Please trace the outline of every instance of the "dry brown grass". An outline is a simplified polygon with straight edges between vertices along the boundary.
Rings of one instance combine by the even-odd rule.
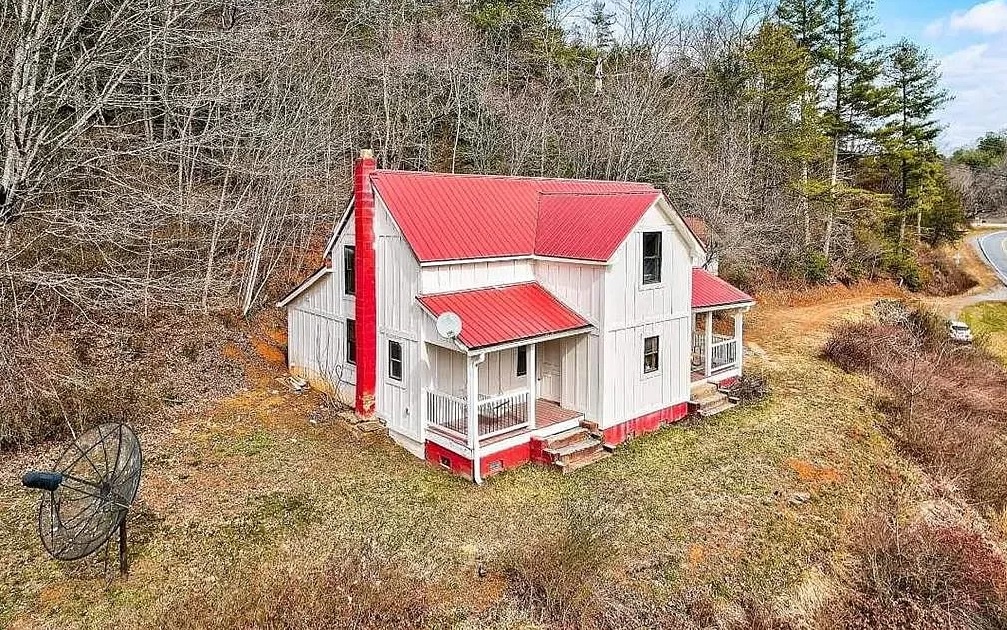
[[[962,265],[956,264],[946,251],[935,249],[927,249],[919,254],[922,271],[922,289],[925,294],[935,296],[950,296],[963,294],[981,284],[981,280],[973,275],[972,271]]]
[[[839,612],[834,618],[835,627],[855,628],[936,630],[954,628],[1007,628],[1007,564],[1000,549],[982,533],[963,523],[932,523],[922,518],[908,523],[899,521],[897,516],[880,506],[878,515],[865,519],[855,531],[852,549],[859,563],[858,569],[847,578],[845,597]]]
[[[953,344],[948,340],[942,324],[933,314],[917,309],[906,322],[888,325],[875,322],[852,322],[839,325],[823,349],[823,355],[847,371],[867,373],[875,377],[887,390],[876,402],[889,419],[887,430],[904,451],[928,467],[933,473],[951,480],[963,489],[972,500],[982,506],[1002,511],[1007,503],[1007,370],[981,350]]]
[[[322,628],[357,630],[412,629],[427,628],[433,618],[430,586],[418,575],[407,570],[408,560],[399,553],[377,541],[370,540],[316,557],[302,554],[279,565],[265,565],[252,572],[240,572],[229,577],[222,590],[223,596],[211,597],[194,593],[177,600],[166,608],[156,623],[156,627],[180,630],[253,629],[288,630],[306,630]]]

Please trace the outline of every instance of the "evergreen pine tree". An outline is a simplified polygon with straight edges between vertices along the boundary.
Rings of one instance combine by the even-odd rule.
[[[939,163],[934,144],[940,129],[933,115],[950,100],[949,91],[940,87],[941,79],[937,64],[922,48],[907,40],[902,40],[889,50],[882,72],[883,113],[889,115],[888,119],[878,132],[877,137],[896,174],[895,206],[899,217],[898,246],[901,255],[904,246],[907,218],[914,213],[916,217],[916,240],[920,239],[922,217],[928,204],[925,193],[933,187],[928,185],[934,178],[934,165]]]

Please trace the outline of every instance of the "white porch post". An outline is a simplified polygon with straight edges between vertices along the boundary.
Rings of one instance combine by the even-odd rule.
[[[736,365],[739,370],[742,368],[743,356],[743,324],[744,310],[739,310],[734,313],[734,324],[735,330],[734,335],[735,339]]]
[[[536,363],[536,343],[531,343],[527,345],[526,358],[526,373],[528,392],[528,409],[527,413],[529,426],[533,431],[536,427],[536,406],[537,394]]]
[[[470,356],[467,359],[467,393],[466,397],[468,416],[468,428],[467,432],[468,446],[472,453],[474,461],[476,458],[476,452],[478,445],[478,393],[479,389],[478,384],[478,365],[476,357]]]
[[[713,314],[711,310],[706,313],[705,344],[705,351],[704,355],[705,359],[704,374],[707,378],[712,374],[712,356],[713,334]]]

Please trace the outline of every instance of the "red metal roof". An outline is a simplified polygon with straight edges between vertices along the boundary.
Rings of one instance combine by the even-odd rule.
[[[536,255],[597,261],[607,261],[650,206],[656,201],[660,194],[657,190],[637,192],[625,192],[612,194],[560,193],[544,193],[540,196],[535,251]]]
[[[544,255],[599,260],[606,260],[660,193],[650,185],[641,183],[475,175],[464,175],[378,170],[371,175],[371,180],[419,260],[425,262],[480,258]],[[576,228],[570,227],[570,217],[577,215]]]
[[[586,327],[591,325],[536,282],[420,296],[416,299],[436,317],[448,311],[456,313],[462,319],[462,330],[458,340],[471,350]]]
[[[692,273],[692,308],[697,309],[748,303],[754,302],[753,298],[720,278],[701,268],[693,268]]]

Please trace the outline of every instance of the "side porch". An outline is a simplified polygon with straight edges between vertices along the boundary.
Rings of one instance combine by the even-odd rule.
[[[692,344],[690,372],[693,385],[700,383],[718,383],[741,375],[743,366],[743,338],[744,316],[754,304],[753,298],[705,269],[694,268],[692,278]]]
[[[741,375],[743,364],[743,323],[746,307],[694,312],[691,360],[691,379],[693,383],[702,381],[717,382]]]

